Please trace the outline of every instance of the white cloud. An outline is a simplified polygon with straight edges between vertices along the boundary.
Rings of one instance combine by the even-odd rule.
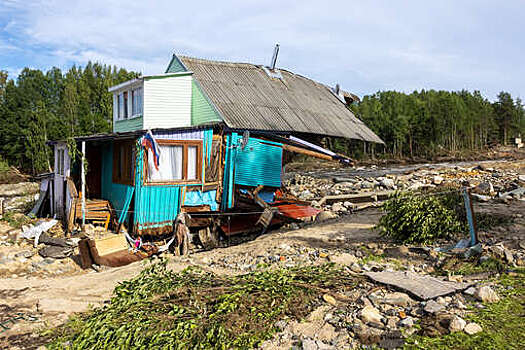
[[[508,1],[494,14],[492,2],[468,0],[459,3],[451,0],[430,3],[418,1],[395,2],[384,0],[361,2],[277,1],[175,2],[171,0],[144,1],[104,0],[79,1],[69,0],[36,0],[29,2],[6,0],[0,5],[0,20],[5,17],[5,23],[0,22],[0,41],[3,33],[23,43],[28,54],[51,65],[84,64],[89,60],[97,60],[150,74],[163,72],[173,51],[193,56],[258,63],[269,63],[274,43],[281,43],[279,65],[329,84],[341,83],[345,88],[363,94],[387,88],[401,89],[407,91],[423,88],[461,89],[465,87],[485,90],[491,97],[501,89],[507,89],[516,94],[525,92],[520,76],[525,74],[523,66],[524,53],[518,44],[520,0]]]

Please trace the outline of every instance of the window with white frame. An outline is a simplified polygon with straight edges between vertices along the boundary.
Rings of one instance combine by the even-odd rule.
[[[143,88],[141,87],[136,87],[138,88],[134,88],[131,92],[132,102],[132,116],[138,116],[142,114],[143,104]]]

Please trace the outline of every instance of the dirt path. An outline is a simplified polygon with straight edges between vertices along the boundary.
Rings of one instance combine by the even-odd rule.
[[[4,330],[0,329],[0,345],[18,346],[22,348],[30,348],[39,345],[31,343],[32,335],[40,329],[47,328],[63,323],[71,314],[88,310],[90,305],[99,306],[109,299],[115,286],[120,282],[136,276],[143,269],[143,262],[138,262],[123,267],[110,269],[100,272],[91,271],[77,275],[51,278],[26,278],[0,279],[0,319],[4,321]],[[279,231],[260,236],[254,240],[223,248],[193,254],[188,257],[176,257],[167,265],[176,272],[190,265],[199,265],[218,274],[229,274],[242,273],[240,269],[230,268],[228,264],[214,265],[214,261],[223,261],[234,256],[263,256],[269,251],[291,246],[297,246],[334,251],[354,244],[378,240],[378,236],[372,229],[380,215],[378,210],[372,209],[344,217],[337,221],[311,225],[300,229],[283,232]]]

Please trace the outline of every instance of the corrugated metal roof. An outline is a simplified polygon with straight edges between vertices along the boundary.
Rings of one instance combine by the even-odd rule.
[[[186,68],[191,70],[204,91],[221,114],[225,122],[230,128],[309,133],[357,139],[373,142],[382,143],[381,139],[360,120],[323,84],[285,70],[280,70],[283,80],[272,78],[259,66],[245,63],[232,63],[178,56]]]

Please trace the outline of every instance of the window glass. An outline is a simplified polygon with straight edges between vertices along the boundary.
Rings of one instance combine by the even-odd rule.
[[[155,166],[151,150],[148,150],[148,179],[151,181],[166,181],[183,180],[183,146],[175,145],[163,145],[159,146],[162,157],[157,170]]]
[[[124,118],[128,118],[128,93],[126,90],[123,94],[123,116]]]
[[[170,141],[170,143],[164,142],[160,142],[159,148],[160,150],[160,157],[158,167],[155,167],[154,158],[151,149],[147,149],[147,181],[154,182],[166,182],[191,181],[200,180],[201,172],[199,167],[201,166],[200,153],[200,146],[198,142],[192,141]]]
[[[140,87],[141,88],[137,88],[132,91],[132,114],[133,116],[142,114],[142,103],[143,97],[142,88]]]
[[[133,141],[118,141],[114,143],[113,152],[113,174],[112,178],[114,183],[129,184],[133,183],[134,170],[133,159]]]
[[[64,174],[64,150],[62,149],[58,149],[58,151],[57,172],[58,174],[63,176]]]
[[[118,94],[118,118],[120,119],[124,118],[124,98],[123,93],[119,93],[121,94]]]
[[[195,146],[188,146],[187,168],[187,179],[189,180],[193,180],[197,179],[197,147]]]

